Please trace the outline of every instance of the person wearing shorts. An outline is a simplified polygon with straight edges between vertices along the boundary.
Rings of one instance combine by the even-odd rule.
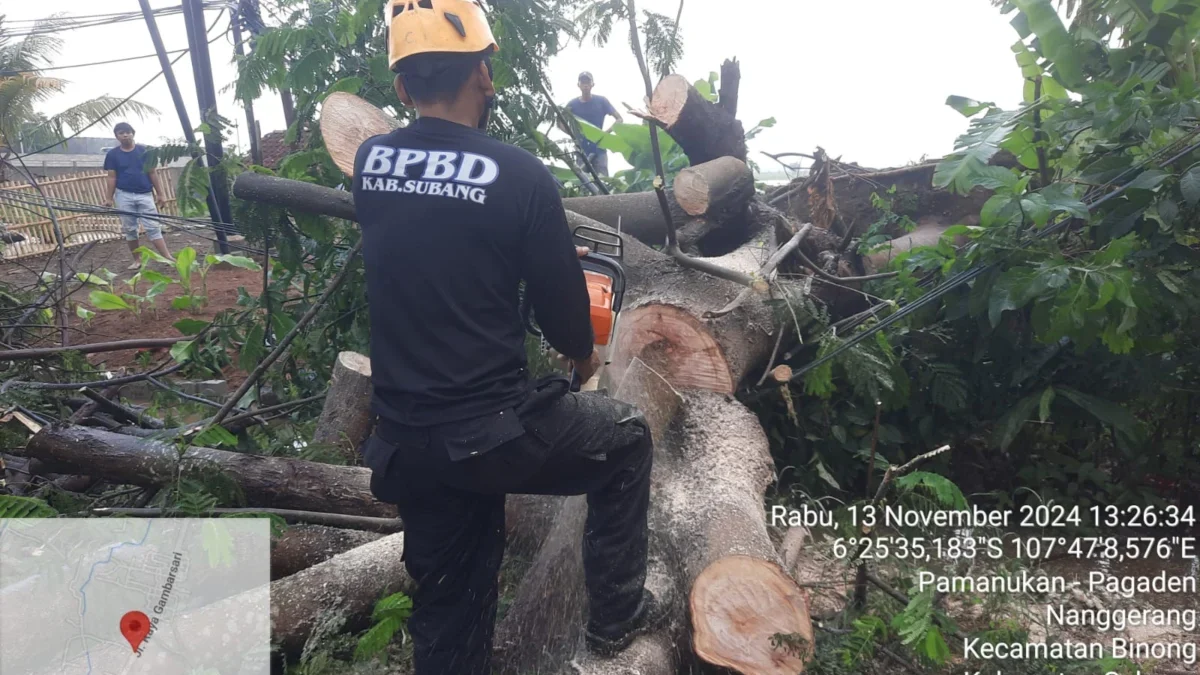
[[[134,142],[135,131],[129,123],[121,122],[114,127],[114,133],[120,145],[107,153],[103,167],[107,172],[108,196],[105,205],[118,209],[124,235],[134,260],[128,269],[137,269],[141,264],[141,259],[134,251],[139,248],[139,220],[144,228],[152,245],[163,257],[173,260],[163,236],[159,219],[155,218],[165,198],[159,177],[152,172],[147,172],[144,166],[146,147]]]

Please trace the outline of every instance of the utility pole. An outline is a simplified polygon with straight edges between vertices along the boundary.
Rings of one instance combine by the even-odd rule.
[[[244,101],[252,162],[257,165],[262,165],[263,160],[259,143],[258,128],[255,118],[252,99]],[[244,49],[242,35],[243,14],[245,3],[243,2],[231,17],[233,34],[236,53],[239,59],[244,58]]]
[[[149,5],[149,0],[139,0],[140,5],[166,81],[182,126],[185,138],[192,150],[191,155],[194,160],[202,156],[196,148],[196,140],[194,131],[176,79],[173,72],[173,67],[168,57],[152,11]],[[211,188],[206,193],[206,200],[209,214],[217,230],[220,231],[222,223]]]
[[[229,252],[226,234],[231,231],[232,218],[229,197],[229,188],[226,173],[221,163],[224,154],[218,127],[216,96],[212,75],[202,0],[183,0],[182,5],[202,122],[205,126],[204,138],[208,164],[211,190],[219,217],[216,233],[217,237],[216,248],[222,255]]]

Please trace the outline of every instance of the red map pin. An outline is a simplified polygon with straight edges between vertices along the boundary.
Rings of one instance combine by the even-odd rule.
[[[122,634],[129,642],[135,652],[148,634],[151,627],[150,621],[146,614],[140,611],[130,611],[123,616],[120,622],[120,629]]]

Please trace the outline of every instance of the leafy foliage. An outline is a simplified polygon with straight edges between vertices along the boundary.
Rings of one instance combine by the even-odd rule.
[[[40,499],[9,495],[0,495],[0,519],[13,518],[52,518],[57,516],[58,512],[44,501]]]
[[[381,599],[375,604],[371,619],[376,623],[359,639],[354,656],[356,661],[368,660],[383,652],[397,633],[402,633],[412,612],[413,606],[412,599],[403,593],[397,593]]]

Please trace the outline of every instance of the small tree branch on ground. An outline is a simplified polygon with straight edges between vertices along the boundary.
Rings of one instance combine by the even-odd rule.
[[[43,358],[71,351],[87,354],[137,349],[147,349],[168,348],[179,342],[190,338],[145,338],[71,346],[8,350],[0,351],[0,361],[12,361]]]
[[[289,523],[305,523],[388,534],[403,531],[403,522],[397,518],[385,518],[272,508],[212,508],[209,512],[216,515],[241,514],[266,514],[279,516]],[[160,508],[115,508],[92,508],[92,514],[104,516],[123,516],[148,518],[169,517],[185,517],[186,514]]]

